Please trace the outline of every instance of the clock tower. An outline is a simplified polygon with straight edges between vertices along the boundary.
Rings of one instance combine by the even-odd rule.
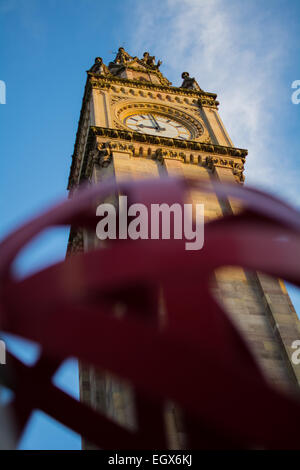
[[[205,179],[208,183],[215,178],[222,181],[244,184],[243,172],[247,151],[234,146],[223,124],[218,111],[217,95],[201,89],[195,78],[190,77],[188,72],[183,72],[181,86],[173,86],[160,70],[161,63],[146,51],[141,58],[133,57],[121,47],[114,60],[106,66],[98,56],[88,73],[70,172],[68,189],[72,192],[78,185],[87,180],[94,183],[113,177],[118,181],[172,175],[178,175],[184,178]],[[274,385],[293,392],[300,385],[300,368],[290,360],[293,352],[292,342],[300,338],[299,321],[283,282],[258,273],[250,273],[241,268],[226,267],[215,272],[215,283],[213,288],[216,296],[225,306],[234,322],[244,335],[267,377]],[[126,427],[134,427],[134,407],[133,392],[130,385],[105,372],[98,371],[86,364],[80,364],[80,399],[100,410]],[[205,221],[239,210],[235,200],[221,200],[213,193],[207,194],[194,189],[189,196],[193,203],[204,203]],[[168,430],[170,448],[184,447],[184,432],[180,420],[180,413],[171,403],[166,409],[165,424]],[[86,233],[71,227],[68,249],[69,255],[95,246],[95,239]],[[94,448],[89,443],[83,442],[83,448]]]

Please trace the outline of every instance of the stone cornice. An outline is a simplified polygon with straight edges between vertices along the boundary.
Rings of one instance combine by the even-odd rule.
[[[247,150],[233,147],[229,147],[190,140],[184,141],[177,139],[162,137],[158,137],[131,131],[92,126],[89,130],[83,162],[79,161],[75,162],[79,157],[74,157],[74,164],[71,169],[68,190],[75,186],[81,181],[90,177],[92,165],[97,162],[99,158],[106,164],[110,162],[111,152],[114,148],[128,151],[133,154],[134,152],[134,147],[149,145],[153,150],[153,158],[160,160],[167,158],[178,159],[189,164],[189,152],[201,152],[199,163],[211,169],[217,166],[231,168],[233,172],[237,177],[238,181],[243,182],[243,172],[245,159],[247,155]],[[101,142],[97,144],[97,138],[100,138]]]
[[[138,132],[101,127],[92,126],[90,129],[90,133],[96,136],[101,136],[113,139],[144,143],[170,147],[174,147],[182,149],[186,149],[220,155],[240,158],[245,159],[248,153],[247,149],[239,149],[239,148],[223,146],[209,143],[205,143],[191,140],[184,141],[180,139],[153,136],[148,134],[142,134]]]
[[[117,84],[134,88],[147,89],[156,91],[160,91],[168,93],[173,93],[198,98],[199,104],[204,105],[210,105],[215,107],[220,103],[216,100],[217,94],[208,92],[200,91],[193,89],[184,88],[180,87],[176,87],[168,85],[156,84],[144,81],[134,80],[124,78],[116,77],[112,75],[101,75],[88,72],[88,77],[90,82],[93,87],[97,87],[107,89],[111,88],[113,84]]]

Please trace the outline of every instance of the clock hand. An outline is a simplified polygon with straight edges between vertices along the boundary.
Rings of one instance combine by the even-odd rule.
[[[154,123],[157,130],[160,130],[161,129],[158,123],[152,114],[149,114],[150,118]]]
[[[138,124],[137,127],[144,128],[154,129],[153,126],[147,126],[142,124]],[[159,127],[160,128],[155,127],[156,130],[160,131],[164,131],[167,129],[163,128]]]
[[[157,124],[156,124],[154,119],[152,115],[153,114],[149,114],[150,121],[155,125],[153,126],[157,128]]]

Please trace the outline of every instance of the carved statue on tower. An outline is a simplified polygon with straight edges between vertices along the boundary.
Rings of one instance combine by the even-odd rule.
[[[183,72],[182,74],[183,82],[181,86],[182,88],[193,89],[200,91],[201,89],[196,80],[194,77],[190,77],[188,72]]]
[[[114,61],[115,64],[124,64],[130,60],[132,59],[132,55],[131,57],[129,53],[127,53],[123,47],[120,47],[118,50],[118,52]]]
[[[110,74],[108,67],[104,64],[102,58],[100,57],[96,57],[93,65],[89,70],[89,72],[93,72],[92,73],[105,75],[106,74]]]
[[[144,58],[140,60],[143,62],[147,65],[153,68],[157,68],[158,69],[162,63],[160,60],[159,60],[156,65],[155,60],[155,56],[150,56],[149,52],[144,52],[143,57]]]

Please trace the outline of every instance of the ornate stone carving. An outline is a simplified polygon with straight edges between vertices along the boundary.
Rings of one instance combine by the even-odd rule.
[[[210,136],[208,135],[203,141],[204,143],[208,143],[211,144],[212,142]]]
[[[84,174],[85,178],[88,179],[90,178],[92,173],[92,169],[95,164],[99,165],[102,167],[106,167],[110,164],[112,155],[111,154],[111,149],[112,147],[110,143],[104,143],[89,151],[86,161],[85,169]]]
[[[100,78],[94,77],[90,77],[90,83],[93,87],[107,89],[113,88],[117,84],[120,86],[128,86],[132,88],[137,88],[160,92],[165,92],[172,95],[196,98],[199,105],[209,106],[215,108],[220,104],[216,100],[217,94],[197,90],[194,88],[173,87],[171,84],[165,77],[161,84],[156,84],[146,81],[136,80],[132,80],[113,75],[108,77],[103,76]],[[109,66],[110,72],[115,73],[111,70],[111,64],[119,68],[112,62]],[[159,71],[155,73],[162,75]],[[126,67],[130,69],[132,67],[128,66]],[[135,67],[133,70],[137,70]]]
[[[110,164],[112,157],[111,151],[107,149],[105,149],[99,154],[101,155],[100,160],[100,166],[105,167],[106,167]]]
[[[195,78],[194,77],[192,78],[190,77],[188,72],[183,72],[182,74],[183,82],[181,86],[183,88],[194,89],[200,91],[202,91]]]
[[[114,104],[120,101],[127,100],[128,98],[127,96],[123,96],[113,95],[111,98],[111,104]]]
[[[116,108],[115,114],[120,123],[122,123],[124,116],[128,114],[128,110],[132,110],[133,113],[145,113],[153,112],[162,114],[169,117],[172,116],[188,128],[192,135],[194,139],[199,137],[203,135],[206,139],[209,137],[204,125],[201,123],[199,118],[197,119],[185,112],[180,110],[180,109],[169,106],[166,104],[161,104],[145,102],[133,102],[129,101],[126,103],[122,104]],[[123,128],[127,130],[127,128],[123,123]]]
[[[125,51],[125,49],[121,47],[118,52],[114,61],[109,63],[109,69],[111,73],[115,76],[123,76],[125,71],[131,70],[133,71],[143,73],[139,78],[135,78],[135,81],[139,82],[142,81],[147,82],[148,78],[143,75],[145,72],[153,74],[158,78],[161,84],[167,86],[172,85],[162,74],[159,70],[159,68],[162,62],[161,61],[155,62],[155,56],[151,56],[149,52],[145,52],[142,59],[140,59],[137,57],[133,57]],[[149,75],[149,83],[152,82]]]
[[[122,130],[123,128],[124,130],[124,126],[122,126],[118,121],[114,120],[113,123],[114,127],[115,127]]]
[[[109,65],[109,71],[115,76],[121,75],[129,63],[133,60],[133,57],[128,53],[127,53],[123,47],[120,47],[116,56],[114,60],[115,61],[110,62]]]
[[[114,61],[112,62],[115,64],[124,64],[133,59],[130,55],[131,54],[127,53],[123,47],[120,47]]]
[[[221,158],[214,156],[208,156],[205,160],[207,167],[213,169],[215,166],[220,167],[227,168],[231,168],[234,174],[240,182],[244,182],[244,177],[243,173],[244,169],[244,164],[240,162],[237,162],[231,159]]]
[[[103,127],[96,127],[94,126],[90,128],[91,137],[94,135],[110,138],[112,138],[134,142],[146,142],[144,143],[163,145],[169,147],[185,148],[198,151],[206,152],[212,154],[226,155],[238,158],[244,161],[247,154],[247,150],[207,143],[194,141],[192,140],[183,141],[179,139],[163,137],[159,137],[148,134],[142,134],[138,132],[132,131],[114,129]]]
[[[166,158],[179,160],[183,162],[185,161],[186,157],[184,153],[182,152],[181,152],[159,148],[154,153],[152,158],[157,159],[157,160],[162,162]]]
[[[164,137],[159,138],[155,136],[143,134],[136,132],[105,128],[91,127],[88,138],[85,155],[82,166],[81,175],[81,179],[91,179],[93,165],[108,166],[112,160],[113,150],[119,150],[128,152],[134,157],[153,158],[162,164],[165,158],[169,158],[176,159],[186,164],[192,164],[204,166],[212,170],[217,166],[228,168],[232,171],[239,183],[244,181],[243,173],[245,158],[247,154],[247,150],[221,146],[217,145],[193,141],[188,141],[184,142],[178,139],[172,139]],[[78,181],[72,180],[71,188],[77,185]]]
[[[97,148],[98,152],[98,153],[93,160],[93,164],[97,164],[101,166],[102,167],[106,167],[111,163],[112,155],[112,151],[111,153],[112,146],[110,142],[106,142],[102,144],[101,145],[99,149],[99,147]]]
[[[212,97],[207,94],[202,94],[204,95],[200,97],[198,101],[198,104],[201,106],[214,107],[216,108],[219,104],[219,102]]]
[[[101,57],[96,57],[93,65],[89,70],[89,72],[102,75],[111,75],[109,70],[107,66],[103,63],[103,61]]]
[[[144,64],[152,68],[157,69],[159,68],[162,63],[163,62],[159,60],[156,65],[155,60],[155,56],[151,56],[150,57],[149,52],[144,52],[143,57],[141,60]]]

